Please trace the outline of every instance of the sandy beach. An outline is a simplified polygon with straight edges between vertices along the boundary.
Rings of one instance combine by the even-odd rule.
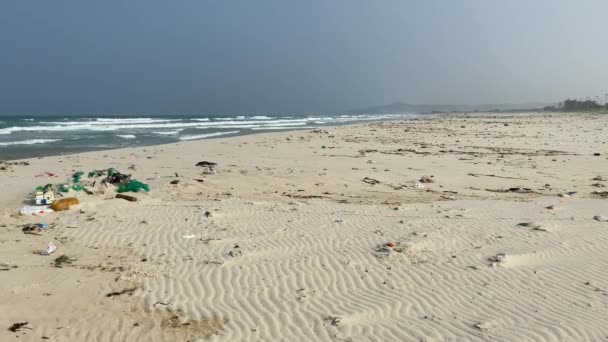
[[[430,116],[422,119],[380,122],[309,130],[271,133],[33,159],[3,163],[0,182],[0,341],[579,341],[599,341],[608,339],[608,222],[601,221],[608,216],[608,115],[539,113]],[[66,211],[35,215],[18,215],[37,185],[65,183],[75,173],[112,167],[150,185],[150,193],[133,193],[136,203],[115,198],[114,186],[90,185],[90,193],[74,192],[81,204]],[[24,235],[23,225],[45,222],[49,228]],[[50,256],[37,255],[52,241],[58,249]],[[217,163],[213,170],[195,165],[202,161]]]

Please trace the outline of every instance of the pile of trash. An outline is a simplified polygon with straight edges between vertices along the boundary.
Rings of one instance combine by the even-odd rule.
[[[79,200],[74,197],[67,197],[83,191],[90,195],[95,194],[95,187],[105,186],[106,188],[111,185],[116,187],[116,192],[120,193],[129,192],[139,192],[142,190],[146,192],[150,191],[149,185],[132,178],[130,174],[123,174],[113,168],[105,170],[95,170],[88,172],[85,180],[85,173],[82,171],[75,172],[72,176],[69,182],[57,184],[47,184],[39,186],[35,189],[34,205],[22,207],[21,214],[41,214],[55,211],[68,210],[70,206],[79,204]]]
[[[203,173],[204,174],[208,174],[208,175],[217,173],[215,169],[218,163],[206,161],[201,161],[196,164],[197,167],[201,167],[204,168]]]
[[[109,184],[116,186],[116,190],[118,193],[129,192],[138,192],[143,190],[149,193],[150,189],[148,185],[132,178],[130,174],[123,174],[113,168],[110,168],[106,170],[94,170],[87,173],[87,181],[83,180],[84,172],[80,171],[73,174],[71,184],[64,184],[60,186],[60,191],[64,192],[68,192],[70,189],[76,191],[85,191],[88,193],[87,188],[94,188],[98,181],[107,188]],[[100,181],[100,177],[104,177]]]

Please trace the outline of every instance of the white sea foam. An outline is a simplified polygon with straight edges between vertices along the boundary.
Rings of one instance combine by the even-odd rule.
[[[258,127],[250,128],[253,130],[289,130],[304,129],[315,128],[312,126],[301,126],[297,127],[291,126],[271,126],[273,127],[265,126],[262,126]]]
[[[182,119],[163,119],[141,118],[98,118],[93,120],[75,121],[41,121],[40,124],[59,125],[75,126],[88,125],[110,125],[133,124],[141,124],[158,123],[175,122],[182,121]]]
[[[9,142],[0,142],[0,146],[22,145],[43,144],[59,141],[62,139],[32,139],[30,140],[17,141]]]
[[[136,137],[136,135],[130,134],[126,134],[124,135],[118,135],[116,136],[122,138],[127,139],[135,139]]]
[[[175,135],[180,133],[184,129],[174,129],[176,130],[164,131],[159,131],[153,132],[151,133],[162,135]]]
[[[49,131],[53,132],[68,131],[107,131],[149,129],[165,129],[172,130],[190,128],[206,129],[207,128],[254,128],[262,126],[266,127],[281,126],[300,126],[312,124],[325,124],[401,118],[410,116],[412,115],[360,115],[349,117],[327,117],[313,116],[305,118],[295,118],[291,119],[283,118],[275,118],[264,116],[258,116],[250,117],[240,116],[228,118],[218,118],[217,121],[205,121],[205,119],[175,119],[177,120],[144,118],[138,119],[133,118],[125,119],[99,119],[88,121],[44,122],[44,125],[30,126],[17,126],[0,129],[0,134],[8,134],[21,131]]]
[[[241,132],[237,130],[237,131],[222,132],[210,133],[209,134],[193,135],[183,136],[178,139],[186,141],[189,140],[194,140],[207,138],[231,134],[235,134]]]

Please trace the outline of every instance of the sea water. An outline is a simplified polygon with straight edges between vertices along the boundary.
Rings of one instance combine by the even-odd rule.
[[[415,117],[416,114],[387,114],[377,115],[368,114],[364,115],[324,115],[302,116],[231,116],[113,116],[93,117],[89,116],[69,117],[56,116],[0,117],[0,160],[7,160],[127,147],[162,144],[166,143],[223,137],[273,131],[307,129],[369,121],[401,119]]]

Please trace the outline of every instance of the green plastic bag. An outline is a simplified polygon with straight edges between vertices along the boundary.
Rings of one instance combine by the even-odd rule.
[[[72,187],[73,190],[78,191],[82,191],[84,190],[84,186],[80,184],[73,184]]]
[[[119,185],[117,191],[118,193],[129,192],[138,192],[143,189],[144,191],[149,192],[150,190],[148,184],[143,183],[136,180],[133,180],[129,182],[124,184]]]
[[[81,178],[84,174],[83,170],[78,172],[74,173],[72,177],[73,177],[73,182],[75,183],[79,183],[81,179]]]
[[[48,189],[52,189],[53,185],[49,183],[50,184],[47,184],[43,186],[39,186],[35,189],[38,191],[44,191]]]

